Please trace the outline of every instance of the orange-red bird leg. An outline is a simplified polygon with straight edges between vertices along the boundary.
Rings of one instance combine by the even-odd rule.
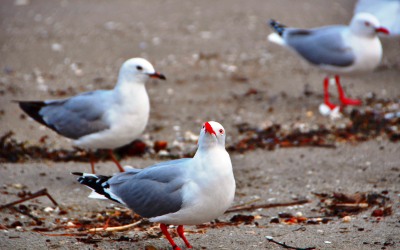
[[[109,149],[109,154],[112,160],[117,166],[120,172],[125,172],[125,171],[122,167],[119,162],[115,157],[114,152],[113,154],[113,150]]]
[[[340,78],[337,74],[335,77],[335,79],[339,95],[339,98],[342,104],[342,105],[347,106],[345,105],[350,105],[354,106],[361,105],[361,100],[346,98],[345,95],[344,91],[340,83]]]
[[[329,99],[329,83],[330,79],[329,77],[325,77],[324,82],[324,101],[325,105],[326,105],[332,110],[336,108],[336,105],[332,104]]]
[[[178,234],[182,239],[187,247],[188,248],[192,248],[191,244],[189,243],[184,234],[184,230],[183,225],[179,225],[177,229]]]
[[[166,237],[168,241],[169,241],[171,245],[174,250],[181,250],[175,243],[169,233],[166,225],[162,223],[160,224],[160,228],[163,233]]]

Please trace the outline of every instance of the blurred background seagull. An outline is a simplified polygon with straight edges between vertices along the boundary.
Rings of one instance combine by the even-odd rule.
[[[111,177],[84,173],[72,173],[79,176],[78,181],[92,189],[91,198],[109,199],[127,206],[142,217],[149,218],[151,222],[161,223],[160,228],[174,249],[180,249],[174,242],[167,229],[167,224],[178,225],[177,231],[188,249],[192,247],[184,235],[183,225],[194,225],[204,223],[214,219],[223,214],[233,201],[235,190],[235,184],[230,157],[225,148],[225,129],[218,122],[205,122],[200,132],[197,151],[193,158],[187,158],[159,163],[144,169],[138,169],[126,168],[126,172],[117,174]]]
[[[343,106],[350,105],[360,105],[362,101],[348,98],[347,99],[341,85],[339,74],[348,73],[353,73],[373,70],[380,63],[382,56],[382,46],[377,34],[382,33],[389,34],[388,30],[380,26],[379,22],[373,15],[366,13],[358,13],[352,19],[349,26],[339,25],[327,26],[310,29],[289,28],[279,23],[274,20],[270,20],[270,26],[276,31],[268,36],[269,41],[288,48],[296,53],[311,64],[316,66],[334,75],[334,79],[337,86],[340,101]],[[324,79],[324,103],[320,108],[321,113],[325,113],[340,108],[330,102],[329,97],[329,91],[330,75]]]
[[[388,29],[390,33],[385,35],[396,36],[400,36],[400,0],[358,0],[354,10],[354,14],[365,12],[369,13],[375,16],[379,21],[381,25]]]
[[[123,63],[120,69],[117,83],[113,90],[99,90],[83,93],[66,99],[56,100],[34,101],[18,101],[20,108],[38,122],[48,127],[63,136],[72,139],[75,146],[86,149],[108,149],[112,160],[116,163],[120,171],[124,171],[120,164],[114,156],[112,150],[118,147],[128,144],[141,135],[145,128],[148,121],[150,108],[149,99],[145,86],[146,81],[150,78],[166,79],[164,75],[156,72],[151,63],[142,58],[132,58]],[[90,151],[92,172],[94,173],[94,160]]]

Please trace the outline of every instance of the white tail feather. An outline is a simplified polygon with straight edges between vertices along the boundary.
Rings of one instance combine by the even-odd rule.
[[[89,194],[89,196],[87,197],[94,199],[109,199],[103,195],[101,195],[93,191]]]
[[[286,46],[286,44],[284,40],[279,34],[275,33],[270,33],[272,34],[268,35],[268,40],[271,42],[278,44],[282,46]]]

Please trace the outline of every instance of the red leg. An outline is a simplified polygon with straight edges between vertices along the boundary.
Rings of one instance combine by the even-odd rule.
[[[109,154],[112,160],[117,166],[120,172],[125,172],[124,170],[118,161],[115,157],[113,153],[113,150],[109,149]]]
[[[170,243],[174,250],[181,250],[175,243],[169,233],[166,225],[162,223],[160,224],[160,228],[164,235],[165,235],[167,239]]]
[[[345,97],[345,94],[342,87],[340,83],[340,78],[337,74],[335,77],[335,78],[338,91],[339,95],[339,98],[342,104],[346,106],[347,105],[353,105],[353,106],[357,105],[361,105],[361,101],[356,99],[350,99]]]
[[[90,150],[89,152],[90,158],[90,162],[91,166],[92,174],[95,174],[95,158],[92,152]]]
[[[188,248],[192,248],[192,247],[186,238],[184,234],[184,230],[183,225],[179,225],[177,229],[178,234],[182,239],[187,247]]]
[[[337,106],[333,104],[329,101],[329,84],[330,78],[328,77],[327,76],[324,80],[324,103],[332,110]]]

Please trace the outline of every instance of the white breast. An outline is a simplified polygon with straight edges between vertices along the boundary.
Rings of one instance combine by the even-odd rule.
[[[200,167],[193,168],[190,174],[190,181],[182,188],[183,196],[183,204],[182,209],[177,212],[153,218],[149,221],[180,225],[195,225],[211,221],[224,213],[231,205],[234,198],[235,188],[235,182],[232,170],[231,162],[228,154],[224,149],[225,153],[223,155],[219,154],[214,160],[200,163]],[[203,167],[203,171],[199,170]]]
[[[127,144],[138,138],[143,133],[148,121],[150,108],[149,99],[146,91],[143,85],[143,88],[125,89],[120,93],[116,92],[114,96],[115,100],[103,117],[104,121],[110,124],[110,129],[84,136],[74,141],[74,145],[84,148],[97,149],[113,149]]]

